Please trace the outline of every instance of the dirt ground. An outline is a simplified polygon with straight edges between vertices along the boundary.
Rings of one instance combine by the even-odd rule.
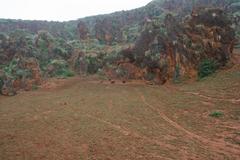
[[[21,93],[13,97],[6,97],[0,96],[0,160],[168,160],[172,159],[181,160],[235,160],[240,159],[240,67],[237,66],[230,70],[223,71],[203,80],[186,84],[170,84],[163,86],[153,86],[142,83],[132,83],[128,82],[124,84],[117,82],[113,84],[105,82],[88,79],[73,78],[66,80],[53,80],[43,85],[41,89],[34,91]],[[217,111],[223,113],[222,117],[216,118],[208,115]]]

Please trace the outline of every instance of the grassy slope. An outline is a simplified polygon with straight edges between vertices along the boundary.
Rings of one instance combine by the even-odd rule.
[[[71,160],[82,159],[97,159],[101,160],[112,159],[116,160],[131,159],[144,159],[148,160],[171,159],[236,159],[240,157],[240,110],[239,105],[240,91],[240,66],[233,69],[216,74],[202,81],[189,84],[173,85],[168,85],[159,87],[155,86],[149,86],[138,84],[101,84],[94,81],[74,79],[67,80],[64,86],[53,89],[41,89],[37,91],[22,93],[14,97],[0,97],[0,159],[6,160],[39,159],[49,160],[58,159],[58,160],[65,159]],[[208,115],[215,111],[221,111],[224,115],[219,118],[215,118]]]

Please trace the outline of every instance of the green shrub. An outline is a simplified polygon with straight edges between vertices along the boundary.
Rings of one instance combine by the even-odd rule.
[[[32,90],[37,90],[39,87],[36,85],[32,85]]]
[[[0,79],[0,92],[1,94],[1,90],[4,84],[3,78],[1,76]]]
[[[7,77],[11,79],[15,79],[30,78],[32,77],[32,73],[30,69],[26,69],[24,68],[20,65],[19,65],[21,61],[22,60],[17,59],[13,59],[8,65],[4,67],[4,73],[6,76]]]
[[[52,64],[54,68],[54,72],[50,74],[52,75],[50,76],[56,77],[65,78],[74,76],[74,72],[73,72],[70,70],[69,70],[67,62],[64,60],[52,60],[50,63],[51,66]]]
[[[55,74],[56,76],[62,78],[73,77],[74,76],[74,72],[73,72],[66,68],[62,68],[62,69],[57,70]]]
[[[224,114],[222,112],[218,111],[215,111],[209,114],[209,116],[213,117],[218,118],[222,117]]]
[[[116,71],[116,73],[119,78],[128,77],[128,71],[126,69],[119,67],[121,68],[117,68]]]
[[[53,50],[54,54],[58,56],[65,57],[69,56],[68,55],[68,53],[65,48],[59,47],[55,47]]]
[[[55,38],[53,42],[53,48],[52,53],[53,51],[55,58],[56,56],[59,57],[59,56],[62,57],[63,59],[67,59],[70,58],[71,55],[69,54],[73,52],[74,48],[74,46],[69,43],[65,40],[61,38],[57,37],[59,38]]]
[[[156,75],[152,72],[147,72],[144,76],[145,79],[149,81],[155,80],[154,79]]]
[[[67,66],[67,62],[65,60],[61,60],[55,59],[51,61],[50,64],[57,68],[66,68]]]
[[[14,77],[13,72],[16,68],[17,66],[17,62],[18,64],[17,60],[13,59],[9,64],[9,65],[4,68],[4,72],[7,77],[12,78],[17,78],[15,77]]]
[[[102,64],[101,63],[98,59],[97,57],[93,57],[89,56],[90,57],[86,57],[87,65],[87,72],[90,74],[94,74],[98,72],[98,70],[102,68]]]
[[[32,76],[32,74],[30,70],[26,69],[21,69],[17,68],[17,70],[15,72],[15,78],[20,79],[24,78],[28,78]]]
[[[174,74],[174,78],[173,79],[174,83],[179,83],[180,81],[180,75],[181,77],[180,72],[180,66],[178,65],[176,65]]]
[[[38,32],[36,39],[36,43],[37,47],[40,51],[40,53],[47,55],[48,55],[48,54],[50,50],[49,46],[50,47],[52,44],[53,46],[54,39],[52,35],[49,32],[42,30]]]
[[[199,66],[198,71],[198,77],[201,79],[210,75],[214,73],[215,73],[215,72],[217,69],[218,68],[217,65],[216,61],[207,59],[203,61],[202,61]]]
[[[109,54],[106,54],[103,58],[103,63],[107,65],[109,65],[114,64],[114,63],[122,58],[122,55],[118,54],[118,52],[113,52]]]

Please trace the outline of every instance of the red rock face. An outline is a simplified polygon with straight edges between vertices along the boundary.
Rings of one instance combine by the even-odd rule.
[[[192,78],[196,78],[199,64],[205,59],[210,59],[216,61],[219,66],[223,66],[227,63],[231,56],[235,39],[234,38],[234,32],[230,26],[232,22],[228,19],[223,10],[214,8],[206,8],[202,9],[200,8],[188,19],[183,23],[171,15],[165,17],[166,36],[160,33],[158,27],[148,27],[144,30],[133,48],[125,50],[122,53],[124,57],[133,57],[132,63],[140,67],[145,66],[147,72],[155,75],[154,81],[159,84],[163,84],[170,80],[174,79],[176,75],[186,76]],[[155,61],[145,61],[150,58],[145,55],[153,53],[152,56],[159,55],[159,61],[156,57],[152,57]],[[156,47],[161,49],[156,51]]]
[[[23,89],[28,91],[32,89],[34,85],[40,85],[42,81],[41,71],[37,60],[33,58],[27,58],[22,61],[22,65],[18,67],[21,67],[25,69],[30,71],[31,75],[31,77],[25,78],[17,79],[13,81],[13,85],[15,89],[16,90]]]
[[[231,57],[234,44],[234,32],[231,28],[231,22],[226,15],[230,2],[226,0],[169,0],[165,1],[159,0],[155,0],[144,7],[129,11],[117,12],[112,14],[90,17],[81,20],[61,23],[57,22],[31,21],[18,21],[4,20],[0,22],[0,31],[7,32],[18,29],[25,29],[34,33],[39,33],[29,42],[26,34],[18,34],[11,36],[0,36],[0,66],[9,64],[16,54],[25,57],[37,56],[41,62],[56,59],[67,61],[68,59],[73,70],[81,74],[87,71],[86,59],[81,51],[75,50],[75,47],[82,47],[88,53],[113,52],[107,52],[107,46],[118,53],[118,46],[135,45],[124,50],[119,53],[123,58],[119,61],[115,62],[117,68],[121,68],[127,72],[129,78],[144,79],[150,79],[159,84],[163,84],[179,76],[187,76],[192,78],[196,77],[199,63],[205,59],[215,60],[219,66],[224,66]],[[32,77],[27,80],[17,79],[13,84],[14,88],[24,88],[23,83],[26,87],[32,84],[39,84],[41,80],[40,70],[36,62],[24,62],[20,68],[30,70]],[[97,66],[96,69],[103,68],[103,62],[105,57],[101,56],[96,63],[102,64]],[[46,70],[50,72],[55,69],[50,64]],[[107,44],[105,49],[101,49],[103,44]],[[114,61],[120,55],[108,61]],[[78,45],[79,38],[83,43]],[[234,20],[237,21],[237,16]],[[166,16],[167,13],[171,13]]]
[[[87,63],[85,57],[85,53],[78,49],[75,49],[72,54],[72,55],[68,60],[69,63],[72,70],[76,71],[79,75],[83,75],[86,74],[87,70]]]
[[[83,21],[80,21],[78,24],[78,30],[79,38],[82,40],[84,40],[88,38],[88,36],[89,32],[87,27]]]
[[[122,22],[115,19],[110,17],[111,18],[106,18],[99,20],[101,19],[96,20],[94,28],[95,32],[95,33],[94,37],[99,40],[99,41],[104,42],[107,44],[112,44],[112,42],[120,42],[122,39],[122,33],[121,29],[123,26],[124,25],[120,23]]]
[[[13,86],[13,84],[11,80],[7,80],[7,82],[6,80],[1,90],[1,94],[5,96],[12,96],[16,95],[16,91]]]
[[[32,84],[33,86],[33,84],[36,85],[40,85],[42,80],[41,79],[41,71],[37,60],[33,58],[28,58],[30,59],[26,60],[24,68],[30,70],[32,77],[31,76],[32,82],[31,80]]]
[[[12,79],[8,77],[5,75],[1,76],[3,80],[3,85],[1,89],[1,94],[7,96],[12,96],[16,94],[16,90],[17,91],[21,89],[28,90],[32,90],[33,86],[36,85],[40,85],[42,81],[41,71],[37,60],[34,58],[20,58],[17,63],[17,69],[20,70],[27,70],[30,72],[31,76],[29,77],[22,76],[20,77],[16,77],[16,79]]]

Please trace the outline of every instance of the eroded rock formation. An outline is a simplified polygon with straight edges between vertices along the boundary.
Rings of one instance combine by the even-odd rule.
[[[143,7],[127,11],[123,11],[110,14],[89,17],[73,21],[65,22],[27,21],[15,20],[4,20],[0,19],[0,29],[2,33],[0,35],[0,89],[3,94],[8,95],[14,95],[16,90],[21,89],[30,90],[33,86],[41,83],[42,74],[44,78],[53,77],[65,78],[74,75],[73,71],[77,74],[81,75],[94,74],[106,75],[111,78],[130,79],[142,79],[155,82],[157,84],[164,84],[169,81],[173,81],[185,78],[196,78],[203,61],[214,62],[214,68],[220,68],[226,65],[231,58],[234,45],[239,44],[237,39],[240,39],[239,4],[240,0],[154,0],[147,5]]]
[[[9,66],[4,69],[7,71],[4,71],[0,70],[0,93],[6,96],[10,96],[15,95],[17,91],[21,89],[26,90],[32,90],[34,86],[40,85],[42,81],[41,71],[37,60],[34,58],[18,57],[16,56]]]
[[[196,77],[199,64],[205,59],[211,59],[217,62],[219,68],[227,63],[231,56],[235,40],[234,31],[231,27],[231,22],[224,11],[218,8],[199,8],[193,11],[190,17],[187,17],[182,21],[169,14],[167,15],[163,24],[158,25],[158,20],[153,20],[153,22],[146,24],[145,29],[135,44],[133,48],[121,51],[125,58],[131,59],[133,64],[147,71],[147,74],[154,74],[153,79],[156,83],[163,84],[168,81],[176,78],[179,76],[187,76],[192,78]]]
[[[82,41],[83,40],[87,39],[89,35],[88,36],[89,32],[89,31],[86,25],[83,21],[80,21],[78,24],[78,28],[77,26],[78,30],[79,37]]]

